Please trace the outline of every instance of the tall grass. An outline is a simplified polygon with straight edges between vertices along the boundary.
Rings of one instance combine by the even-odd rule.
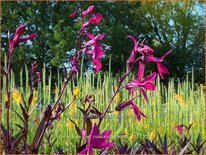
[[[191,130],[188,134],[195,138],[200,134],[203,139],[204,135],[204,121],[205,115],[204,111],[205,107],[203,89],[201,85],[197,85],[193,83],[194,75],[190,81],[187,75],[185,82],[177,82],[172,79],[170,79],[167,87],[162,84],[159,77],[157,78],[156,83],[157,87],[156,91],[147,92],[149,101],[148,105],[142,97],[135,99],[135,101],[140,107],[142,111],[146,114],[147,118],[143,118],[140,123],[134,116],[132,110],[128,108],[120,113],[113,110],[117,104],[129,99],[129,94],[127,90],[123,90],[120,95],[120,98],[116,99],[112,105],[110,111],[115,111],[109,114],[108,114],[101,127],[102,130],[111,129],[112,133],[111,140],[115,140],[119,139],[130,144],[135,142],[136,139],[146,137],[150,138],[156,136],[156,132],[159,132],[162,136],[165,132],[168,136],[170,141],[179,133],[174,129],[175,125],[183,124],[188,125],[193,123]],[[56,146],[61,146],[66,152],[75,153],[75,143],[79,136],[76,134],[75,129],[71,122],[69,122],[69,118],[73,119],[81,128],[83,115],[77,110],[77,107],[81,107],[85,96],[93,94],[95,95],[95,101],[94,105],[101,111],[105,108],[109,101],[112,91],[112,83],[117,86],[117,76],[112,77],[110,71],[96,75],[92,74],[82,74],[69,82],[62,100],[65,104],[71,100],[74,94],[76,88],[80,89],[78,98],[73,105],[62,115],[60,120],[53,123],[57,128],[52,129],[53,134],[58,137],[56,144]],[[31,108],[32,111],[30,119],[35,123],[29,125],[31,131],[28,139],[31,140],[34,135],[37,121],[35,121],[40,115],[45,105],[53,102],[57,97],[58,93],[62,86],[63,80],[59,72],[58,71],[56,83],[52,83],[52,72],[47,73],[44,66],[43,73],[43,83],[39,84],[36,89],[38,98],[38,100],[35,108]],[[18,89],[22,92],[27,101],[30,94],[29,83],[29,72],[26,65],[25,68],[20,70],[20,78],[16,80],[13,71],[10,78],[10,88],[15,87],[15,81],[19,81]],[[11,116],[14,122],[10,125],[14,128],[15,132],[18,127],[14,124],[20,122],[16,115],[11,110]],[[6,100],[5,91],[5,79],[3,79],[3,104]],[[13,101],[11,107],[19,112],[20,110],[19,106]],[[25,72],[26,77],[23,77],[23,72]],[[125,82],[128,82],[128,77]],[[25,82],[22,81],[26,78]],[[97,120],[91,120],[95,122]]]

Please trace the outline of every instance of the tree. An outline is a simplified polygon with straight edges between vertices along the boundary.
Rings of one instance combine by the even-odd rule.
[[[14,58],[14,70],[18,70],[24,63],[30,64],[32,59],[35,58],[42,67],[44,61],[47,66],[55,75],[56,68],[61,68],[68,59],[68,53],[76,48],[77,34],[80,24],[75,22],[69,18],[69,14],[77,8],[84,9],[93,3],[95,6],[95,12],[101,12],[104,16],[103,21],[93,31],[94,35],[104,32],[108,34],[104,41],[108,46],[109,48],[103,61],[103,69],[108,70],[109,57],[111,54],[112,62],[112,71],[115,73],[125,67],[125,63],[132,49],[133,44],[131,40],[127,38],[127,35],[131,34],[142,40],[146,39],[147,43],[155,49],[158,56],[162,55],[170,49],[174,49],[171,56],[166,59],[167,65],[171,72],[171,76],[174,77],[183,79],[186,73],[191,72],[193,66],[196,77],[196,81],[203,82],[203,64],[204,24],[204,15],[203,4],[195,2],[181,2],[169,3],[161,1],[159,2],[119,2],[115,3],[103,2],[2,2],[2,50],[4,53],[7,46],[6,34],[9,29],[12,33],[17,26],[24,23],[28,26],[28,33],[32,31],[36,31],[38,35],[38,38],[27,46],[21,46],[15,51]],[[202,13],[198,13],[199,9]]]
[[[183,2],[170,3],[162,2],[152,2],[150,3],[141,3],[141,7],[135,11],[137,15],[142,22],[142,26],[145,27],[147,34],[144,34],[144,37],[149,38],[150,41],[153,42],[153,45],[160,54],[161,55],[170,49],[174,49],[170,57],[167,58],[167,64],[171,71],[171,76],[176,78],[183,79],[186,73],[190,73],[193,67],[196,78],[196,82],[203,82],[203,70],[204,38],[204,9],[202,3],[188,2],[187,3]],[[134,21],[138,24],[140,22]],[[165,51],[161,51],[162,48]],[[197,13],[200,12],[200,14]]]

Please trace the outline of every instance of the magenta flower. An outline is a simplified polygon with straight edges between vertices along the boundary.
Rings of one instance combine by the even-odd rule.
[[[154,72],[150,75],[149,75],[143,80],[142,80],[144,73],[144,64],[141,62],[139,62],[138,76],[137,80],[135,79],[131,80],[127,85],[126,83],[126,89],[131,90],[129,91],[133,94],[134,89],[138,88],[139,86],[140,90],[140,91],[143,95],[146,100],[147,104],[148,102],[148,98],[144,89],[151,90],[155,90],[156,88],[155,84],[153,82],[155,79],[157,74]]]
[[[100,13],[95,14],[93,17],[92,16],[89,20],[89,21],[83,23],[81,29],[81,31],[85,28],[89,27],[91,24],[96,24],[100,23],[103,17]]]
[[[8,37],[9,39],[9,44],[11,52],[15,47],[17,47],[19,43],[20,42],[27,42],[25,41],[30,40],[36,38],[36,33],[33,33],[27,37],[24,37],[20,38],[21,34],[26,30],[26,26],[24,25],[22,25],[17,28],[13,38],[9,35]]]
[[[134,37],[130,35],[128,35],[129,38],[133,40],[134,44],[134,46],[132,51],[128,59],[127,60],[128,68],[130,68],[133,63],[134,63],[136,59],[137,49],[139,44],[140,43],[136,41],[135,37]]]
[[[151,55],[152,56],[147,56],[143,57],[143,60],[149,62],[156,62],[157,64],[158,71],[162,79],[164,79],[164,75],[169,74],[171,73],[168,71],[168,69],[161,63],[164,61],[165,57],[166,57],[173,51],[171,50],[169,51],[165,54],[165,55],[160,58],[157,58]]]
[[[93,6],[95,5],[90,5],[92,6],[89,6],[86,10],[82,12],[82,15],[83,17],[93,12],[95,7]]]
[[[72,58],[69,58],[71,65],[71,72],[74,73],[79,73],[79,69],[80,70],[78,66],[78,61],[75,59],[71,57]]]
[[[136,97],[133,98],[127,101],[122,102],[122,103],[115,107],[115,110],[118,111],[119,111],[125,108],[133,103],[133,101]]]
[[[107,142],[109,138],[112,131],[111,130],[107,130],[101,133],[100,132],[98,127],[95,122],[95,124],[93,126],[89,136],[87,138],[86,133],[82,128],[82,134],[86,139],[87,143],[86,148],[81,151],[80,154],[93,154],[93,149],[101,149],[113,147],[113,143],[111,142]]]
[[[183,135],[183,131],[184,125],[179,125],[175,126],[175,127],[181,135],[182,133]]]
[[[98,13],[96,14],[92,17],[91,17],[89,21],[90,21],[91,24],[96,24],[100,23],[103,17],[102,14]]]
[[[93,45],[94,47],[92,51],[90,49],[87,53],[87,50],[84,52],[89,55],[93,55],[92,63],[96,66],[95,69],[96,74],[101,69],[102,65],[100,61],[98,60],[103,56],[103,52],[99,43],[98,44],[98,40],[99,40],[103,39],[106,35],[105,33],[97,35],[95,38],[94,35],[87,31],[85,31],[85,33],[91,40],[85,43],[84,46],[84,47],[88,47]]]
[[[69,15],[70,18],[74,18],[79,14],[77,13],[79,12],[75,11]]]
[[[101,48],[98,42],[99,40],[103,39],[106,35],[105,33],[97,35],[95,38],[94,35],[87,31],[85,31],[85,33],[91,40],[85,43],[84,46],[89,46],[94,45],[94,48],[92,54],[93,52],[94,58],[94,59],[98,59],[102,57],[103,53]]]
[[[135,114],[137,119],[140,121],[141,121],[141,116],[145,117],[146,118],[145,114],[141,111],[137,105],[133,102],[132,104],[132,108],[134,112],[134,114]]]
[[[154,54],[154,50],[150,47],[148,45],[144,45],[143,43],[142,48],[140,45],[140,48],[139,46],[137,50],[138,52],[143,54],[144,55],[153,55]]]
[[[98,73],[102,67],[102,66],[101,62],[97,59],[92,59],[92,63],[96,66],[95,69],[95,73]]]
[[[42,71],[41,70],[36,62],[37,61],[33,61],[31,65],[31,80],[30,78],[31,82],[31,87],[32,87],[36,85],[41,82],[42,82],[42,77],[41,79]]]

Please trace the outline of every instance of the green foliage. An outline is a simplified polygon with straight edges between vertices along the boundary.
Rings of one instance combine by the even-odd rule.
[[[108,70],[109,54],[112,58],[112,72],[117,73],[122,68],[132,49],[131,47],[132,43],[126,36],[132,34],[142,40],[145,38],[148,42],[156,51],[157,55],[160,56],[172,48],[174,49],[172,55],[166,59],[167,65],[171,72],[171,76],[182,80],[185,74],[191,71],[193,66],[195,73],[195,82],[203,82],[203,65],[204,25],[204,8],[202,3],[194,2],[177,2],[173,3],[159,2],[122,2],[118,3],[100,2],[2,2],[2,50],[6,49],[7,45],[6,35],[7,31],[13,32],[18,25],[25,23],[28,27],[28,33],[31,32],[36,31],[39,37],[29,46],[18,47],[14,53],[13,60],[14,64],[13,68],[16,70],[25,63],[30,64],[33,56],[42,67],[44,61],[55,76],[57,68],[62,68],[65,61],[68,57],[67,51],[70,51],[76,48],[77,34],[80,24],[79,22],[75,22],[69,18],[69,14],[76,8],[80,8],[84,9],[89,5],[94,4],[97,12],[101,11],[104,17],[103,22],[97,26],[100,28],[95,28],[92,32],[97,34],[103,32],[107,33],[108,35],[104,42],[111,48],[107,52],[107,56],[103,61],[103,69]],[[150,68],[154,67],[156,65],[151,65]]]

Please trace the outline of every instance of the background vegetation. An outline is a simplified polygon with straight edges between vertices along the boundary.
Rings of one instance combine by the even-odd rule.
[[[47,69],[52,71],[53,75],[57,75],[57,69],[61,69],[67,59],[69,54],[75,47],[77,38],[76,37],[77,30],[79,29],[80,23],[76,22],[69,18],[69,14],[76,8],[80,8],[85,9],[88,5],[95,4],[96,12],[100,11],[104,16],[104,20],[97,26],[100,28],[95,28],[93,33],[99,33],[99,30],[108,34],[107,38],[104,41],[109,48],[103,61],[104,70],[108,70],[109,59],[110,55],[112,59],[111,70],[114,75],[119,72],[125,67],[125,63],[132,49],[132,42],[126,37],[129,33],[143,40],[145,38],[148,44],[152,46],[156,51],[157,55],[161,55],[171,49],[174,49],[170,57],[167,58],[166,63],[171,72],[170,77],[174,77],[176,82],[177,79],[183,80],[186,73],[191,73],[193,67],[195,75],[195,82],[204,83],[203,57],[204,33],[204,4],[200,2],[182,2],[168,3],[162,1],[158,2],[117,2],[119,3],[107,2],[2,2],[2,51],[5,53],[8,46],[6,35],[8,31],[14,32],[18,25],[23,24],[27,24],[29,32],[37,31],[38,38],[27,46],[21,46],[14,52],[13,66],[14,72],[19,72],[19,69],[25,64],[30,64],[32,59],[36,59],[38,63],[42,66],[45,61]]]

